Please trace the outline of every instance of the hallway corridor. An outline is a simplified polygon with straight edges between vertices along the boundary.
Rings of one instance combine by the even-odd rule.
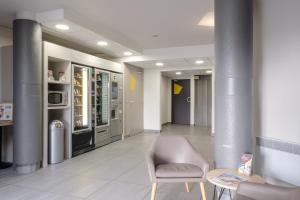
[[[1,200],[61,200],[97,199],[110,200],[118,200],[122,199],[131,200],[146,200],[150,199],[150,193],[151,185],[149,181],[147,167],[145,161],[145,154],[158,134],[150,133],[143,133],[136,136],[125,139],[125,141],[116,142],[59,164],[50,166],[28,175],[18,175],[11,169],[0,171],[0,194]],[[165,125],[161,134],[167,135],[171,134],[182,135],[188,138],[195,148],[212,164],[213,154],[213,139],[206,128],[177,125]],[[191,192],[186,194],[184,184],[175,183],[171,184],[158,184],[157,200],[194,200],[202,198],[198,184],[191,184]],[[212,186],[206,183],[207,199],[211,199],[212,191]]]

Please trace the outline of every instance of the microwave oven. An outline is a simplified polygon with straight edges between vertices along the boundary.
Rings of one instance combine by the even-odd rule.
[[[67,92],[59,91],[48,91],[48,105],[51,106],[67,106],[68,104],[68,94]]]

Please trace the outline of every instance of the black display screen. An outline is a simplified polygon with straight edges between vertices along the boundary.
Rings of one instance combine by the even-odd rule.
[[[49,93],[48,96],[48,102],[51,104],[61,104],[62,102],[62,94],[60,93]]]
[[[118,99],[118,83],[116,82],[112,82],[112,91],[111,96],[112,94],[112,99]]]

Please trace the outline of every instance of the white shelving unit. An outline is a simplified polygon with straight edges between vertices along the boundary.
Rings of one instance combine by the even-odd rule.
[[[69,109],[70,108],[69,104],[68,106],[54,106],[48,107],[48,110],[54,110],[65,109]]]
[[[44,101],[44,128],[43,163],[44,167],[48,165],[48,150],[49,126],[51,122],[55,120],[59,120],[64,123],[65,145],[65,159],[71,158],[71,118],[70,120],[71,112],[71,61],[53,57],[44,54],[44,99],[47,101]],[[48,106],[48,91],[58,91],[67,92],[68,104],[64,106]],[[66,77],[66,81],[64,82],[58,81],[60,72],[64,73]],[[55,80],[48,80],[48,70],[52,70]]]
[[[88,54],[64,47],[51,43],[47,42],[43,42],[43,65],[44,73],[43,77],[44,83],[44,101],[43,118],[44,122],[43,125],[44,126],[43,133],[43,162],[42,164],[45,168],[48,164],[48,141],[49,123],[53,120],[57,119],[62,121],[64,123],[65,131],[65,159],[68,159],[72,157],[72,135],[71,131],[72,119],[72,107],[71,101],[72,95],[71,91],[72,87],[72,78],[71,80],[72,73],[71,64],[75,63],[86,66],[90,66],[96,68],[113,72],[124,73],[124,67],[122,64],[99,58]],[[68,91],[68,106],[48,106],[48,93],[49,89],[53,90],[64,91]],[[64,72],[66,76],[66,81],[64,82],[57,81],[59,72]],[[54,74],[55,80],[48,81],[48,69],[53,70]]]
[[[63,85],[69,85],[72,83],[68,82],[54,81],[48,81],[48,84],[52,84]]]

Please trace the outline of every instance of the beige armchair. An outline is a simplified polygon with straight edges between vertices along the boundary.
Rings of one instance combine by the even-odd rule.
[[[181,182],[185,183],[186,190],[189,192],[189,182],[196,182],[200,183],[200,187],[203,200],[206,200],[205,188],[203,182],[207,181],[206,180],[206,175],[209,169],[209,165],[204,159],[192,146],[187,140],[187,139],[181,136],[159,136],[153,145],[150,151],[146,156],[150,179],[152,184],[151,200],[155,199],[157,183],[162,182]]]
[[[238,189],[237,194],[234,200],[299,200],[300,198],[300,188],[290,188],[265,184],[261,184],[245,182],[240,184]]]

